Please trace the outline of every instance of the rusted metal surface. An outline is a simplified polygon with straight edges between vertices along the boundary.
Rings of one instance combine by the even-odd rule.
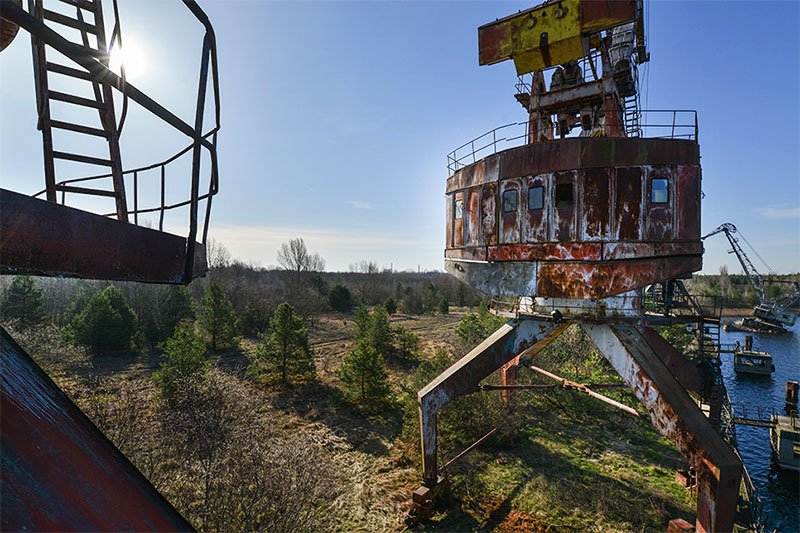
[[[601,401],[634,416],[639,417],[641,416],[639,412],[632,408],[608,397],[597,393],[591,390],[587,385],[571,381],[556,375],[548,371],[533,365],[529,365],[528,368],[559,383],[561,388],[581,392],[593,398]]]
[[[649,327],[644,327],[639,329],[645,341],[658,356],[670,372],[685,390],[701,398],[704,387],[704,378],[703,374],[698,366],[690,361],[654,330]]]
[[[4,18],[0,17],[0,53],[13,41],[17,34],[19,29],[18,25]],[[18,4],[21,4],[21,0],[11,0]]]
[[[418,392],[418,397],[423,458],[423,477],[426,482],[434,482],[437,478],[437,442],[436,419],[438,411],[457,397],[477,392],[481,381],[514,358],[524,353],[530,355],[537,353],[553,340],[567,326],[550,321],[526,319],[509,321],[425,387]]]
[[[694,140],[647,138],[599,138],[577,137],[541,143],[530,144],[503,150],[462,168],[448,177],[446,192],[451,193],[465,188],[503,179],[545,174],[553,172],[590,168],[671,165],[700,166],[699,146]]]
[[[697,531],[732,531],[743,465],[733,449],[729,446],[670,371],[652,345],[648,343],[641,329],[631,325],[600,325],[582,324],[581,326],[623,379],[649,413],[654,427],[673,442],[697,472]]]
[[[596,299],[609,297],[667,279],[687,275],[702,268],[702,256],[679,256],[645,259],[597,262],[589,261],[509,261],[489,263],[449,260],[445,262],[445,269],[460,280],[487,294],[497,296],[543,296],[555,298],[587,298]]]
[[[649,285],[658,281],[682,276],[702,268],[702,258],[698,257],[677,257],[593,263],[589,262],[541,262],[537,274],[538,295],[565,298],[602,298]]]
[[[636,4],[634,0],[620,0],[613,2],[602,0],[562,0],[556,3],[540,5],[503,18],[482,26],[478,29],[479,47],[479,63],[484,66],[513,58],[518,75],[581,58],[588,52],[588,33],[602,31],[635,19],[636,13]]]
[[[2,467],[0,471],[0,529],[8,531],[190,531],[192,527],[104,435],[92,423],[13,340],[6,331],[0,328],[0,360],[2,364],[2,379],[0,383],[2,422],[0,454]]]
[[[185,278],[186,238],[118,221],[76,209],[33,198],[0,188],[0,272],[7,274],[28,274],[161,283],[187,283],[192,280]],[[198,243],[195,255],[193,277],[203,275],[207,269],[204,247]]]
[[[55,92],[48,90],[47,73],[50,71],[92,81],[95,89],[95,100],[78,99],[73,95],[64,95],[68,102],[88,104],[100,110],[103,131],[77,124],[65,129],[95,136],[99,130],[109,141],[110,157],[102,162],[112,167],[111,177],[114,184],[117,216],[124,221],[130,212],[126,206],[123,177],[116,137],[119,132],[113,113],[112,88],[118,89],[124,96],[122,117],[128,97],[176,129],[192,138],[193,157],[191,195],[184,205],[189,205],[189,219],[183,278],[190,280],[197,271],[205,268],[204,264],[194,265],[193,260],[204,253],[202,249],[196,249],[196,238],[206,241],[212,196],[218,192],[218,166],[216,140],[220,122],[219,84],[214,30],[207,17],[194,0],[182,0],[184,4],[204,28],[201,69],[198,85],[196,121],[193,128],[108,68],[107,54],[88,48],[85,31],[91,31],[97,38],[98,49],[105,49],[100,1],[79,3],[78,19],[50,12],[44,9],[41,0],[29,4],[31,12],[27,12],[13,0],[0,0],[3,11],[3,17],[31,33],[34,46],[34,72],[37,89],[37,111],[41,114],[39,122],[43,133],[45,183],[48,202],[56,202],[57,187],[70,182],[92,180],[96,177],[56,181],[53,157],[59,157],[89,162],[100,159],[53,152],[51,126],[64,125],[63,121],[50,122],[48,99],[55,97]],[[203,228],[198,230],[199,174],[201,149],[207,149],[210,161],[210,177]],[[214,125],[206,132],[201,131],[209,77],[214,89]],[[45,24],[45,20],[85,30],[82,43],[71,42]],[[71,60],[85,70],[61,66],[51,69],[45,55],[45,45]],[[92,12],[94,21],[91,25],[83,22],[80,8]],[[40,272],[47,275],[75,275],[44,267]],[[126,279],[137,280],[150,275],[145,272]],[[96,190],[83,188],[82,193],[98,194]],[[22,270],[28,267],[22,264],[9,266]],[[118,273],[121,268],[117,265],[109,269]],[[134,207],[134,218],[142,211]],[[134,204],[138,193],[134,186]]]
[[[523,297],[518,299],[517,310],[520,315],[527,315],[552,316],[555,311],[572,320],[614,320],[639,321],[644,307],[644,293],[642,289],[629,291],[615,296],[598,299],[572,298]]]

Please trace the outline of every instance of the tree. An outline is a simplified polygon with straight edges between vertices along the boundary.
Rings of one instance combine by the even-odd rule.
[[[462,344],[465,349],[470,349],[482,341],[503,324],[503,319],[495,316],[490,313],[483,303],[478,308],[477,312],[471,312],[464,316],[459,323],[456,329],[457,334],[461,340]]]
[[[438,314],[447,315],[449,314],[449,303],[447,299],[443,296],[439,299],[439,301],[437,307]]]
[[[328,304],[333,309],[342,312],[347,312],[351,310],[352,306],[352,298],[349,289],[345,286],[337,282],[330,290],[328,294]]]
[[[397,304],[393,297],[389,297],[384,301],[383,305],[384,307],[387,311],[389,315],[394,315],[397,311]]]
[[[190,320],[184,320],[177,325],[173,333],[165,342],[163,346],[163,353],[166,359],[153,375],[153,379],[163,397],[169,401],[173,399],[180,391],[204,381],[210,367],[210,362],[205,358],[206,346],[201,337],[195,332],[194,325]]]
[[[384,356],[389,355],[394,351],[394,333],[391,328],[389,321],[389,317],[386,309],[379,305],[375,307],[372,313],[366,335],[364,340],[376,350],[380,354]]]
[[[283,243],[278,251],[277,262],[282,269],[290,273],[290,287],[293,292],[298,291],[302,286],[305,275],[310,272],[318,272],[323,271],[325,267],[325,263],[321,256],[315,252],[309,252],[302,238],[291,239],[288,243]]]
[[[263,304],[252,302],[247,303],[242,313],[238,322],[240,334],[249,337],[255,337],[267,330],[270,318],[270,313]]]
[[[42,290],[30,276],[15,276],[8,290],[0,308],[4,319],[17,321],[22,328],[29,328],[43,323],[46,319],[43,303]]]
[[[236,318],[232,305],[217,283],[213,282],[205,289],[201,302],[201,313],[199,319],[201,326],[210,338],[210,348],[213,353],[225,348],[234,348],[238,345],[235,338],[236,330]]]
[[[340,376],[347,386],[349,394],[361,405],[373,405],[385,402],[390,390],[388,376],[385,369],[384,357],[373,347],[366,342],[360,341],[352,352],[344,359],[340,371]]]
[[[130,348],[132,338],[137,329],[137,317],[120,290],[113,285],[109,285],[103,290],[94,294],[89,300],[84,308],[76,315],[71,324],[71,328],[76,342],[97,350],[124,350]]]
[[[214,239],[209,239],[206,248],[206,255],[209,268],[214,269],[218,269],[226,267],[231,264],[231,253],[222,243]]]
[[[377,262],[362,260],[349,266],[350,271],[355,274],[353,281],[355,285],[355,291],[361,303],[369,305],[380,301],[377,297],[380,287],[381,277]]]
[[[313,377],[315,373],[314,356],[309,344],[307,331],[301,317],[297,315],[289,304],[284,302],[277,307],[270,321],[270,337],[261,336],[261,343],[256,347],[255,359],[248,369],[248,373],[255,378],[266,376],[277,377],[281,383],[287,383],[290,379]]]
[[[184,320],[192,320],[195,318],[194,303],[187,287],[180,285],[170,285],[159,295],[158,312],[160,325],[159,340],[164,340],[170,337],[173,333],[178,324]]]

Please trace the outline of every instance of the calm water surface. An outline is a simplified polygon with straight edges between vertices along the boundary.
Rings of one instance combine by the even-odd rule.
[[[772,457],[768,429],[749,426],[737,425],[736,431],[740,452],[764,505],[768,531],[776,530],[791,533],[800,532],[800,476],[795,472],[780,469]],[[783,413],[786,381],[791,380],[800,381],[800,323],[786,334],[776,335],[754,335],[754,349],[771,353],[776,370],[771,378],[747,377],[734,373],[732,355],[722,354],[722,371],[732,403],[747,403],[771,407]],[[721,343],[733,343],[738,340],[744,346],[745,332],[722,332]]]

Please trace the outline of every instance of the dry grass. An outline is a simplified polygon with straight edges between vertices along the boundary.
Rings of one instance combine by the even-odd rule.
[[[448,531],[650,530],[665,529],[667,519],[692,514],[692,499],[674,483],[674,469],[681,464],[677,452],[648,426],[588,400],[563,393],[557,399],[565,412],[555,412],[552,403],[530,397],[519,404],[521,429],[512,440],[492,441],[452,470],[454,502],[421,529]],[[214,364],[248,396],[252,420],[271,426],[280,436],[303,435],[336,474],[337,486],[323,521],[326,529],[340,531],[401,531],[411,492],[421,482],[416,439],[403,433],[403,412],[399,404],[376,415],[359,412],[342,395],[337,369],[352,346],[350,338],[351,318],[344,314],[330,314],[317,318],[309,333],[316,354],[318,382],[290,387],[264,387],[247,382],[244,371],[255,341],[244,340],[241,353],[216,355]],[[112,411],[134,389],[140,401],[154,403],[150,375],[157,367],[158,359],[151,356],[103,356],[93,359],[74,354],[65,360],[43,356],[41,346],[37,358],[55,378],[102,427],[109,427],[108,418],[123,416]],[[458,308],[445,317],[392,315],[391,324],[405,328],[421,336],[421,360],[431,358],[438,348],[452,349],[459,344],[454,328],[466,310]],[[415,361],[387,362],[397,396],[414,371]],[[109,436],[124,449],[142,445],[131,435],[109,432]],[[138,464],[143,471],[158,475],[152,465]],[[162,487],[164,480],[154,479]]]

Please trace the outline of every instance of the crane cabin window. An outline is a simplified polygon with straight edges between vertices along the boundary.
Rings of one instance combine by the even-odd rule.
[[[543,209],[544,191],[543,186],[536,186],[528,188],[528,210],[539,210]]]
[[[669,202],[669,181],[665,178],[655,178],[651,180],[651,204],[665,204]]]
[[[557,208],[572,207],[574,200],[573,188],[574,188],[572,183],[566,183],[562,184],[557,184],[555,190],[555,205]]]
[[[508,213],[514,212],[517,210],[518,194],[517,189],[508,189],[503,192],[502,200],[503,208],[503,212]]]
[[[459,220],[463,218],[463,205],[464,203],[462,199],[459,199],[455,201],[455,220]]]

